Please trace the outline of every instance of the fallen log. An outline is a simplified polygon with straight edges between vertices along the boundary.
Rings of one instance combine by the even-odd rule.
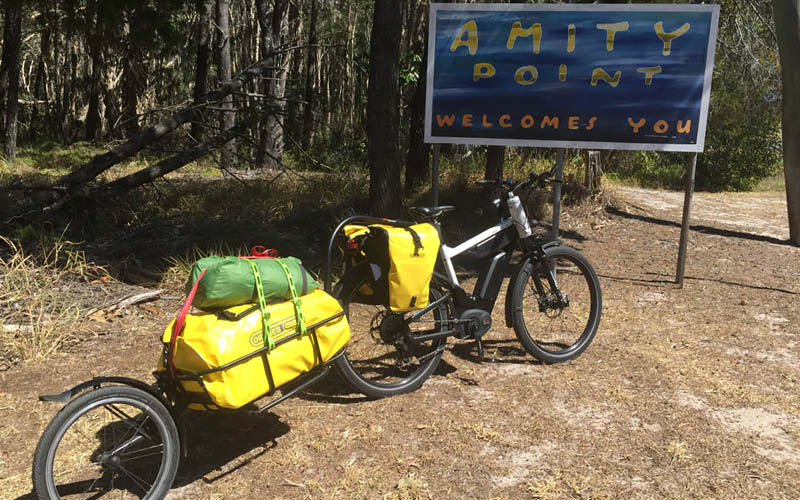
[[[15,203],[7,213],[13,217],[32,210],[45,208],[79,191],[89,182],[111,167],[132,156],[154,142],[191,120],[196,114],[197,110],[209,103],[215,102],[232,93],[239,90],[248,82],[270,69],[272,55],[249,67],[230,82],[205,95],[189,106],[149,127],[126,142],[103,154],[97,156],[76,170],[62,177],[51,186],[35,188],[24,198]]]

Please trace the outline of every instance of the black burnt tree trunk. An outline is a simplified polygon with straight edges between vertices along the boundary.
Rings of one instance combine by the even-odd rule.
[[[399,93],[398,74],[402,19],[401,15],[403,0],[376,0],[374,10],[370,44],[370,54],[367,117],[368,156],[370,175],[369,198],[369,211],[376,215],[396,216],[400,212],[401,198],[400,164],[398,142],[399,114]]]
[[[7,84],[5,95],[5,143],[4,152],[7,162],[14,163],[16,156],[17,122],[18,101],[20,74],[21,26],[22,13],[20,1],[10,1],[6,4],[5,17],[5,30],[3,53],[3,70]]]
[[[505,146],[488,146],[485,174],[485,180],[497,180],[502,179],[503,173],[504,160],[506,148]]]
[[[101,5],[97,0],[92,0],[86,5],[90,20],[87,24],[87,35],[91,64],[91,69],[89,85],[89,91],[88,108],[86,120],[86,140],[93,140],[99,137],[102,130],[102,119],[100,110],[105,61],[103,51],[103,40],[104,17],[100,11]]]

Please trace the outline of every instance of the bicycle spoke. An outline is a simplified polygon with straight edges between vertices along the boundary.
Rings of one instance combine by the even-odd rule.
[[[131,451],[125,451],[119,455],[122,457],[129,456],[156,449],[163,449],[163,444],[156,444],[148,447],[136,449]]]
[[[121,453],[128,448],[133,445],[145,438],[137,435],[132,437],[123,443],[118,446],[109,453],[112,455],[117,455]]]
[[[149,483],[124,467],[125,466],[120,465],[120,469],[142,489],[145,493],[149,492],[153,485]]]
[[[124,412],[112,404],[108,404],[103,407],[111,414],[119,419],[119,421],[123,423],[129,427],[125,433],[120,441],[117,441],[116,436],[116,427],[111,423],[112,433],[112,438],[113,440],[112,449],[116,447],[118,442],[126,440],[130,431],[135,427],[128,422],[134,419],[129,416]]]
[[[135,435],[141,433],[142,435],[151,441],[155,442],[156,440],[152,438],[149,434],[142,429],[144,425],[150,418],[148,415],[144,415],[144,418],[139,417],[135,419],[127,415],[126,413],[119,409],[114,405],[111,404],[106,407],[109,411],[111,413],[115,415],[124,423],[129,427],[129,431],[133,430]],[[136,426],[129,421],[138,421],[141,418],[141,422]],[[129,432],[126,432],[123,438],[123,441],[128,438]],[[113,408],[113,411],[109,408]],[[118,412],[118,414],[114,412]]]
[[[86,492],[92,491],[96,483],[105,476],[105,471],[104,474],[102,474],[93,481],[85,491]]]

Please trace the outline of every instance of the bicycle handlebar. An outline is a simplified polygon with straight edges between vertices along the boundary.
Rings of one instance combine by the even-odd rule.
[[[481,180],[475,181],[479,184],[486,185],[494,185],[504,187],[509,189],[509,191],[513,191],[523,187],[527,187],[534,184],[540,185],[545,183],[558,182],[548,179],[553,176],[556,169],[556,164],[549,170],[539,174],[532,172],[527,180],[517,181],[516,182],[511,179],[501,180]]]

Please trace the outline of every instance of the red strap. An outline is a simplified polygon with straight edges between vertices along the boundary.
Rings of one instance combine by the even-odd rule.
[[[277,258],[278,254],[277,250],[273,249],[268,249],[261,245],[257,245],[251,248],[251,255],[244,258]]]
[[[174,351],[176,340],[182,333],[185,323],[185,319],[191,306],[200,282],[207,270],[204,269],[198,278],[195,282],[184,303],[173,325],[168,351],[168,364],[171,377],[174,378],[175,374],[174,359]]]

